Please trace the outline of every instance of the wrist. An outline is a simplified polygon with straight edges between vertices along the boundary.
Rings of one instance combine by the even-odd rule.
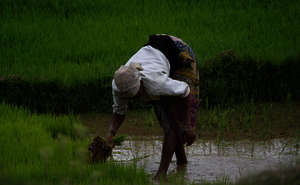
[[[187,98],[190,94],[190,89],[188,85],[184,95],[183,94],[183,98]]]
[[[112,138],[116,135],[116,131],[110,130],[110,131],[107,137],[110,138]]]

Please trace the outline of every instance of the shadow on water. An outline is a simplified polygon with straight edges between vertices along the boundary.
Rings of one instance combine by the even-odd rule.
[[[268,141],[263,141],[257,142],[245,140],[244,141],[218,142],[210,140],[199,140],[190,147],[186,147],[187,154],[189,162],[184,172],[184,177],[191,182],[198,183],[203,180],[208,181],[212,181],[226,179],[234,182],[239,178],[266,170],[274,169],[274,170],[286,165],[295,165],[300,153],[299,150],[299,141],[291,138],[289,139],[276,139]],[[136,162],[138,167],[144,167],[145,171],[152,175],[155,173],[158,168],[160,160],[162,141],[162,137],[145,137],[137,139],[130,138],[121,145],[113,150],[113,160],[127,163]],[[169,174],[176,174],[176,158],[174,156],[169,169]]]

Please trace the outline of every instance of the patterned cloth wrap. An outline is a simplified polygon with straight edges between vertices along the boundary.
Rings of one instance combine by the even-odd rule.
[[[173,36],[161,34],[150,35],[149,42],[145,45],[150,45],[155,48],[160,50],[168,59],[170,63],[171,68],[170,73],[170,77],[174,79],[186,82],[190,86],[191,100],[189,107],[191,118],[190,123],[183,123],[189,125],[177,125],[180,127],[191,126],[193,130],[196,126],[198,106],[199,92],[199,72],[198,63],[191,47],[179,38]],[[169,130],[170,126],[169,117],[167,111],[171,108],[167,106],[168,102],[172,102],[174,99],[166,97],[161,99],[161,101],[153,103],[155,110],[155,112],[159,120],[160,124],[163,128],[165,133]],[[175,113],[172,114],[176,117]],[[182,108],[180,111],[182,112]]]
[[[180,61],[187,67],[183,67],[178,69],[173,72],[175,73],[171,75],[171,78],[182,81],[186,82],[189,86],[191,91],[192,99],[191,112],[192,110],[191,117],[191,124],[193,128],[195,128],[197,119],[198,104],[199,96],[199,71],[198,62],[192,49],[190,46],[180,39],[173,36],[170,36],[175,43],[175,44],[180,51],[179,56],[181,60]]]

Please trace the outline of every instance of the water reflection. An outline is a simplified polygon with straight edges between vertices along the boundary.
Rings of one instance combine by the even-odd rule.
[[[295,139],[275,139],[270,141],[257,142],[245,141],[221,142],[199,140],[190,147],[186,147],[187,154],[189,162],[185,172],[185,178],[196,183],[204,179],[210,181],[226,178],[234,181],[242,176],[268,169],[274,169],[278,168],[282,165],[289,165],[296,162],[296,159],[299,155],[299,142]],[[145,137],[141,139],[130,139],[124,142],[122,146],[115,148],[113,152],[113,157],[115,161],[130,162],[136,162],[139,167],[144,167],[146,171],[151,174],[155,173],[159,166],[162,144],[162,137]],[[174,173],[176,170],[176,160],[175,155],[169,169],[169,173]]]

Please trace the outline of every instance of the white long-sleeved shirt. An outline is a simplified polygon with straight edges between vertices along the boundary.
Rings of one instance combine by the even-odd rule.
[[[133,55],[125,65],[127,66],[132,62],[138,63],[142,65],[143,69],[140,73],[141,73],[141,80],[143,81],[143,85],[147,95],[144,99],[149,101],[154,100],[158,100],[160,96],[175,96],[186,97],[190,93],[190,89],[187,83],[182,81],[175,80],[169,77],[170,69],[170,64],[168,60],[164,54],[160,51],[148,45],[141,48],[138,52]],[[119,114],[124,115],[127,110],[127,106],[129,99],[118,96],[119,91],[113,79],[112,83],[113,103],[113,112]]]

